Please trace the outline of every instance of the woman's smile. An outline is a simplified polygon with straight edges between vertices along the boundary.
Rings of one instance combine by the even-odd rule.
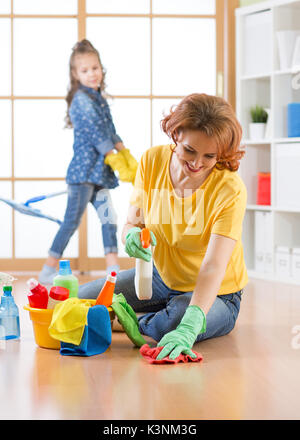
[[[203,168],[203,166],[201,166],[197,168],[196,168],[192,166],[186,161],[185,164],[187,166],[188,170],[194,173],[196,173],[202,170]]]

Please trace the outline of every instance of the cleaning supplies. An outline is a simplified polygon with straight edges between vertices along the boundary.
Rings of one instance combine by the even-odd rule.
[[[13,281],[18,280],[15,278],[11,275],[6,273],[0,272],[0,285],[11,285]]]
[[[53,285],[55,286],[59,286],[67,288],[69,291],[69,297],[77,297],[78,295],[78,286],[79,288],[78,280],[72,273],[69,260],[60,260],[59,263],[59,272],[57,276],[53,279]]]
[[[0,312],[0,339],[4,340],[13,339],[19,339],[20,335],[19,311],[12,295],[12,286],[3,286],[3,296],[1,297]]]
[[[116,272],[111,272],[111,274],[106,276],[108,277],[107,278],[104,285],[101,290],[96,300],[95,306],[96,305],[104,305],[108,308],[112,303],[115,286],[116,280],[116,276],[117,276]]]
[[[135,289],[137,297],[141,300],[146,300],[152,298],[152,282],[153,266],[152,259],[148,262],[142,259],[138,258],[136,259],[135,278]],[[145,249],[149,248],[151,243],[151,239],[150,230],[146,228],[143,228],[140,234],[140,238],[142,245]]]
[[[52,338],[72,344],[79,345],[81,341],[87,321],[87,316],[91,303],[87,300],[83,301],[78,298],[70,298],[56,305],[54,309],[51,322],[48,328],[49,333]]]
[[[46,309],[48,304],[48,291],[46,287],[40,284],[39,283],[36,279],[32,278],[27,281],[27,285],[29,289],[30,293],[27,294],[28,299],[30,307],[35,308],[37,308]]]
[[[50,309],[54,309],[55,305],[69,298],[69,291],[67,288],[60,286],[53,286],[50,290],[49,294],[49,298],[47,308]]]
[[[87,316],[87,325],[85,326],[83,335],[79,344],[75,344],[61,341],[60,355],[83,356],[93,356],[105,352],[111,344],[112,337],[110,315],[107,307],[100,305],[94,306],[89,308]]]

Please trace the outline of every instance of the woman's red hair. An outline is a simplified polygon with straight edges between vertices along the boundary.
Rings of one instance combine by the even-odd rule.
[[[171,108],[170,113],[161,122],[162,130],[177,144],[179,134],[183,131],[188,130],[198,130],[215,139],[217,143],[218,154],[216,168],[221,169],[227,168],[231,171],[238,170],[241,160],[246,152],[240,149],[240,144],[242,136],[242,128],[236,117],[234,110],[228,102],[220,97],[203,94],[195,94],[187,95],[177,106]]]

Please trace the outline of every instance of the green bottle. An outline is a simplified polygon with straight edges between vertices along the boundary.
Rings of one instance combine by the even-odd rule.
[[[72,273],[69,260],[60,260],[59,263],[59,271],[58,275],[54,278],[53,283],[54,286],[59,286],[67,288],[69,291],[69,297],[77,297],[78,295],[78,286],[79,288],[78,280]]]

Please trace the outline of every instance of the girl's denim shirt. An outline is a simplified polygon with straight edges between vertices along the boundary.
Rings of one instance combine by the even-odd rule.
[[[73,146],[74,154],[67,171],[66,181],[68,184],[91,183],[106,188],[114,188],[118,186],[118,180],[113,171],[108,165],[104,164],[105,154],[109,151],[113,149],[116,143],[122,141],[116,133],[109,107],[107,102],[98,91],[81,85],[73,98],[69,111],[70,117],[74,130],[74,142]]]

